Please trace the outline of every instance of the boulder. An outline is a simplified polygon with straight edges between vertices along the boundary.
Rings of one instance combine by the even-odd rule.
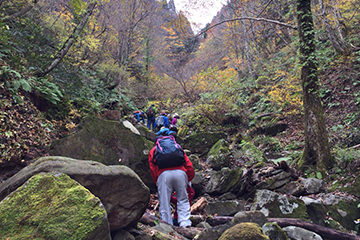
[[[291,226],[287,226],[289,227],[284,227],[283,229],[291,239],[296,240],[300,240],[304,239],[309,240],[322,240],[321,236],[315,233],[305,229],[299,227]]]
[[[300,182],[303,187],[305,191],[305,194],[309,195],[311,194],[315,194],[326,191],[325,190],[325,182],[322,180],[315,178],[300,178]]]
[[[205,192],[210,194],[213,195],[220,195],[230,191],[233,189],[237,188],[237,186],[241,183],[240,180],[242,176],[242,169],[235,169],[231,170],[228,168],[224,168],[217,172],[215,171],[209,173],[210,177],[209,181],[206,185],[205,188]]]
[[[233,225],[227,224],[222,224],[224,225],[219,225],[214,227],[205,229],[202,231],[197,239],[198,240],[213,240],[217,239],[228,229]]]
[[[287,235],[281,228],[277,223],[271,222],[267,222],[269,223],[265,223],[262,227],[262,230],[266,236],[267,235],[270,239],[271,240],[289,240],[289,239]]]
[[[0,202],[0,233],[1,239],[77,239],[90,240],[94,239],[105,240],[111,240],[106,211],[100,200],[96,197],[88,190],[65,174],[61,173],[41,173],[33,176],[17,189]]]
[[[223,201],[213,202],[209,202],[205,208],[207,214],[213,215],[217,214],[219,216],[231,216],[240,211],[243,211],[245,208],[245,202],[243,201],[234,200],[232,201]]]
[[[257,224],[260,226],[262,226],[265,222],[266,224],[267,219],[264,214],[260,211],[242,211],[237,213],[236,213],[234,217],[231,222],[232,223],[235,225],[236,224],[244,222],[252,222]]]
[[[124,126],[122,122],[105,120],[94,118],[89,118],[83,123],[81,130],[70,135],[53,143],[50,152],[51,155],[68,157],[76,159],[93,160],[108,165],[126,165],[136,172],[147,186],[155,189],[150,173],[148,162],[148,151],[154,146],[153,142],[149,141],[144,137],[133,133],[131,130]]]
[[[194,133],[191,135],[185,138],[184,141],[183,148],[185,148],[190,149],[191,153],[207,154],[212,146],[220,139],[221,139],[225,137],[225,133],[219,132],[214,133],[210,132],[202,132],[198,133]]]
[[[262,151],[258,148],[251,142],[242,141],[242,143],[241,144],[235,145],[235,147],[233,151],[233,155],[235,159],[241,159],[245,161],[246,165],[252,165],[261,162],[265,162],[265,159]]]
[[[133,224],[139,220],[143,214],[149,201],[149,190],[134,171],[125,166],[106,166],[100,163],[92,161],[78,160],[62,157],[43,157],[23,169],[0,185],[0,199],[4,198],[13,191],[20,186],[32,176],[41,172],[61,172],[66,174],[88,189],[102,201],[108,214],[108,218],[111,230],[115,230],[127,227]]]
[[[253,223],[240,223],[230,228],[223,233],[218,240],[232,240],[236,239],[247,240],[269,240],[269,238],[263,233],[261,229],[257,224]]]
[[[207,155],[207,163],[215,170],[219,170],[224,167],[229,167],[231,160],[229,156],[230,151],[229,149],[229,145],[224,139],[220,139],[214,144],[210,150]]]
[[[257,190],[255,196],[254,202],[251,207],[251,210],[259,210],[263,212],[266,217],[292,218],[307,219],[308,217],[305,204],[302,200],[285,196],[268,190]]]

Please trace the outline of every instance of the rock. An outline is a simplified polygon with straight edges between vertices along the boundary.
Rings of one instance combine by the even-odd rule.
[[[277,192],[286,194],[296,196],[301,196],[304,192],[303,186],[297,181],[293,181],[289,182],[283,186],[275,190],[277,191]]]
[[[117,231],[115,235],[112,239],[113,240],[135,240],[135,237],[131,234],[128,232],[124,230],[121,230]]]
[[[237,198],[235,194],[228,192],[226,193],[225,193],[217,198],[220,200],[223,201],[229,200],[233,200]]]
[[[237,187],[237,185],[241,184],[240,180],[242,175],[242,169],[237,169],[231,170],[228,168],[224,168],[218,172],[214,171],[210,173],[209,172],[210,177],[209,181],[206,185],[205,188],[205,192],[214,195],[219,195],[228,192]]]
[[[229,144],[223,139],[220,139],[213,145],[209,152],[207,156],[207,163],[215,170],[219,170],[224,167],[229,167],[231,158],[230,160],[229,154],[230,152],[229,148]]]
[[[322,240],[321,236],[315,233],[299,227],[291,226],[290,226],[283,228],[283,229],[292,240],[304,240],[302,239],[311,240]]]
[[[200,222],[200,223],[196,225],[196,227],[201,228],[207,229],[211,228],[211,225],[205,221],[204,222]]]
[[[326,191],[325,190],[325,182],[322,180],[314,178],[300,178],[301,181],[300,181],[303,186],[304,190],[305,190],[305,194],[315,194]]]
[[[50,154],[56,156],[64,156],[77,159],[92,160],[108,165],[125,165],[129,167],[137,173],[146,185],[152,189],[156,189],[156,188],[151,177],[148,162],[148,151],[152,148],[154,144],[143,137],[133,133],[120,122],[92,118],[85,121],[81,130],[70,135],[53,143],[51,148]]]
[[[345,192],[347,192],[356,196],[360,198],[360,175],[357,175],[355,179],[352,184],[347,184],[347,186],[342,188],[341,190]]]
[[[224,138],[225,137],[225,133],[221,132],[214,133],[208,132],[201,132],[199,133],[195,133],[185,138],[183,148],[185,148],[190,149],[192,153],[194,153],[207,154],[212,146],[220,139]]]
[[[231,222],[232,224],[236,224],[244,222],[252,222],[257,224],[260,226],[262,226],[265,222],[266,224],[267,219],[264,214],[260,211],[243,211],[236,213],[232,221]]]
[[[208,214],[213,215],[217,214],[219,216],[231,216],[240,211],[243,211],[245,208],[245,203],[244,201],[240,201],[234,200],[232,201],[225,201],[213,202],[209,202],[205,209],[207,213]]]
[[[100,163],[92,161],[78,160],[62,157],[43,157],[23,169],[0,185],[0,199],[2,199],[21,185],[32,176],[41,172],[60,172],[65,173],[88,189],[102,201],[108,214],[108,218],[110,225],[112,231],[124,228],[134,223],[141,218],[146,208],[149,201],[149,190],[133,170],[125,166],[106,166]]]
[[[190,154],[192,155],[188,155],[188,156],[192,163],[195,170],[202,170],[203,168],[202,164],[201,166],[201,161],[200,157],[196,154]],[[187,154],[185,151],[185,150],[183,151]]]
[[[79,239],[90,240],[94,239],[105,240],[111,240],[106,211],[100,200],[96,197],[88,190],[65,174],[59,173],[42,173],[33,176],[15,191],[13,192],[0,202],[0,233],[1,239]]]
[[[230,228],[223,233],[218,240],[232,240],[236,239],[247,240],[269,240],[269,238],[263,233],[261,229],[257,224],[253,223],[240,223]]]
[[[238,145],[236,145],[236,147],[233,151],[233,155],[235,159],[243,159],[245,160],[247,165],[250,165],[255,164],[261,162],[265,162],[265,159],[263,155],[263,152],[259,149],[251,142],[245,142],[245,141]]]
[[[277,223],[266,223],[262,226],[262,230],[266,236],[267,235],[270,239],[271,240],[289,240],[289,239],[286,234]]]
[[[217,226],[211,228],[205,229],[202,231],[197,239],[198,240],[217,240],[226,230],[232,226],[233,225],[228,224],[225,224]]]
[[[197,172],[196,170],[193,180],[191,181],[191,185],[195,191],[195,195],[194,198],[196,198],[204,193],[204,187],[205,181],[203,176],[201,172]]]
[[[280,217],[292,218],[307,219],[308,217],[306,210],[306,206],[302,200],[288,197],[279,194],[268,190],[257,190],[253,205],[251,206],[251,210],[259,210],[263,212],[267,217]]]
[[[126,120],[125,120],[122,122],[125,127],[131,130],[131,132],[135,133],[133,134],[141,135],[137,128],[135,127],[134,126],[132,123]]]
[[[165,240],[170,239],[168,240],[175,239],[185,239],[183,240],[187,239],[185,238],[179,234],[173,229],[171,225],[165,223],[161,223],[161,221],[159,224],[151,228],[154,232],[153,239],[158,240]]]

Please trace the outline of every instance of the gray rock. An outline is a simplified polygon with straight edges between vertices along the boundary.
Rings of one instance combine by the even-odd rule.
[[[270,239],[271,240],[289,240],[286,233],[285,233],[277,223],[269,222],[267,223],[266,223],[262,226],[262,230]]]
[[[227,201],[209,202],[208,204],[205,208],[206,212],[211,215],[218,214],[216,215],[223,216],[231,216],[240,211],[243,211],[245,208],[245,202],[243,201],[231,200],[233,201]]]
[[[286,232],[290,239],[295,240],[322,240],[321,236],[315,233],[305,229],[298,227],[293,226],[289,226],[282,229]]]
[[[183,148],[185,148],[190,149],[192,153],[194,153],[207,154],[211,147],[220,139],[221,139],[225,137],[225,133],[221,132],[214,133],[208,132],[202,132],[198,133],[194,133],[184,139],[184,143]]]
[[[291,217],[303,219],[306,219],[307,217],[306,207],[303,201],[299,199],[293,198],[288,197],[268,190],[257,190],[256,193],[253,205],[251,206],[251,210],[259,210],[263,212],[267,217]]]
[[[200,222],[200,223],[195,226],[197,227],[207,229],[211,228],[212,226],[208,223],[205,221],[204,222]]]
[[[211,228],[205,229],[202,231],[197,239],[198,240],[217,240],[226,230],[232,226],[231,224],[224,224],[222,225],[216,226]]]
[[[146,208],[149,201],[149,190],[134,171],[125,166],[106,166],[100,163],[92,161],[77,160],[69,158],[55,157],[44,157],[24,168],[12,177],[0,185],[0,199],[2,199],[21,185],[32,176],[41,172],[61,172],[66,174],[91,191],[95,196],[99,197],[104,205],[107,212],[111,230],[117,230],[128,226],[136,222],[140,219]]]
[[[234,217],[231,222],[232,224],[236,224],[244,222],[251,222],[256,223],[260,226],[262,226],[267,220],[266,216],[260,211],[243,211],[236,213]]]
[[[228,192],[226,193],[225,193],[217,198],[220,200],[223,201],[229,200],[233,200],[237,198],[235,194]]]
[[[306,193],[307,194],[314,194],[322,192],[325,190],[325,182],[322,180],[315,178],[299,178],[301,179],[301,183],[303,186]]]
[[[171,236],[175,236],[174,240],[175,239],[183,239],[185,240],[186,238],[182,236],[175,231],[171,225],[164,223],[159,223],[159,224],[151,228],[163,234],[161,238],[160,236],[159,239],[174,239],[172,238],[168,238]],[[168,236],[163,236],[165,235],[166,235]]]

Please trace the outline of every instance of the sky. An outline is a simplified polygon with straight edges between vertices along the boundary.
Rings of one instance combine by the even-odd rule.
[[[193,31],[196,32],[200,31],[201,28],[205,27],[207,23],[211,22],[212,19],[227,1],[228,0],[174,0],[175,6],[177,11],[183,11],[185,15],[191,23]]]

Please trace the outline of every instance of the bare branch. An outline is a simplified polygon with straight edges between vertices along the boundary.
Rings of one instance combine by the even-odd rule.
[[[281,22],[275,20],[262,18],[246,17],[238,17],[240,18],[227,19],[219,22],[201,31],[197,34],[196,33],[195,37],[198,37],[203,34],[207,31],[217,26],[227,22],[241,21],[245,20],[256,21],[261,21],[270,23],[293,29],[295,30],[298,28],[295,26],[291,25]]]

